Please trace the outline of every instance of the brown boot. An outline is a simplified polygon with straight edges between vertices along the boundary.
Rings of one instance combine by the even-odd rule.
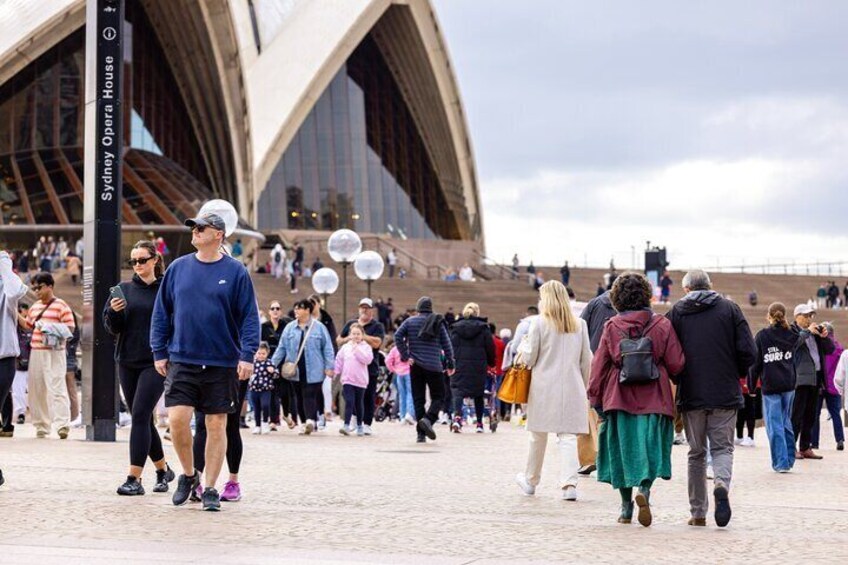
[[[694,526],[705,527],[706,525],[706,519],[704,518],[700,518],[692,517],[688,520],[687,524],[690,526]]]
[[[823,456],[817,454],[810,448],[808,448],[808,449],[801,452],[801,456],[802,455],[804,459],[811,459],[818,460],[823,459]]]

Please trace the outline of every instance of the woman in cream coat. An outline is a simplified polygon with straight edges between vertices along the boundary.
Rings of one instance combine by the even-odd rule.
[[[539,317],[533,322],[527,338],[518,346],[524,362],[533,369],[527,406],[527,429],[530,433],[530,450],[525,473],[517,474],[516,481],[526,495],[533,495],[539,482],[549,433],[556,433],[561,461],[559,484],[564,500],[575,501],[579,465],[576,434],[588,434],[588,410],[586,386],[590,373],[592,356],[586,323],[572,313],[566,289],[559,281],[549,281],[540,287]]]

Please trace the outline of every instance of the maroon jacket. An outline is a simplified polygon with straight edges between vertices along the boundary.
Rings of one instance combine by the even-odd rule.
[[[604,411],[619,410],[632,414],[662,414],[673,418],[674,408],[674,399],[669,375],[678,375],[683,369],[685,360],[681,345],[669,320],[646,310],[622,313],[612,318],[605,324],[600,343],[592,362],[591,375],[587,392],[591,405]],[[652,339],[654,360],[659,369],[660,379],[649,384],[629,385],[619,385],[620,361],[620,342],[627,336],[636,337],[651,315],[653,317],[644,335]]]

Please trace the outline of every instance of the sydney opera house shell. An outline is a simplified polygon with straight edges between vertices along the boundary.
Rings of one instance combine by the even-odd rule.
[[[206,200],[220,196],[236,204],[245,228],[267,234],[289,229],[329,231],[342,228],[399,238],[482,241],[482,221],[472,149],[458,88],[437,18],[428,0],[126,0],[124,67],[124,127],[123,223],[134,226],[178,226]],[[81,230],[83,219],[84,167],[92,165],[84,153],[86,54],[84,0],[6,0],[0,4],[0,200],[0,232],[24,234]]]

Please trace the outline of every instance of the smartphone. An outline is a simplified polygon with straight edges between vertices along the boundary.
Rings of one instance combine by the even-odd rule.
[[[110,288],[110,298],[115,299],[120,299],[126,301],[125,296],[120,286],[117,285]]]

